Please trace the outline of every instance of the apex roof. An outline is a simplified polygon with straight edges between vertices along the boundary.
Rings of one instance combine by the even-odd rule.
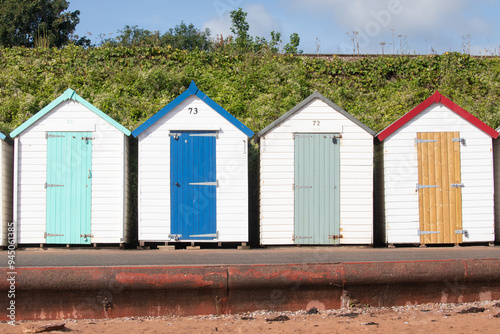
[[[188,89],[181,94],[138,127],[131,133],[134,137],[138,136],[169,112],[186,99],[191,96],[196,96],[206,103],[208,105],[242,132],[249,137],[253,136],[254,132],[247,127],[232,115],[211,99],[200,90],[199,90],[194,81],[192,81]]]
[[[375,136],[376,132],[363,123],[333,102],[318,92],[316,91],[298,104],[293,108],[284,114],[262,130],[256,135],[256,140],[263,136],[274,128],[282,123],[292,116],[300,110],[309,103],[315,99],[319,99],[338,112],[347,118],[373,136]]]
[[[440,103],[442,104],[490,136],[495,140],[499,135],[499,133],[489,126],[447,98],[437,91],[436,92],[420,104],[383,130],[377,134],[376,138],[378,141],[382,141],[392,134],[434,103]]]
[[[132,133],[127,129],[117,122],[100,110],[78,95],[75,91],[71,89],[67,89],[64,93],[57,98],[18,127],[11,132],[10,135],[13,138],[17,136],[28,128],[41,118],[52,110],[61,103],[67,100],[72,100],[76,101],[80,103],[93,112],[105,120],[113,126],[128,136]]]

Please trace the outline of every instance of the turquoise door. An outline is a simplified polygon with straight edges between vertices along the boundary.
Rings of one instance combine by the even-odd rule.
[[[212,240],[217,238],[216,215],[216,196],[218,183],[216,177],[216,133],[204,131],[180,131],[171,135],[170,143],[171,163],[170,174],[171,182],[170,186],[171,202],[171,238],[179,240]]]
[[[92,169],[92,132],[47,132],[47,163],[46,196],[46,244],[90,244],[91,224],[91,191]]]
[[[295,137],[295,150],[294,156],[295,160],[294,207],[295,221],[294,240],[295,244],[339,244],[340,232],[340,148],[339,134],[307,134],[297,133]]]

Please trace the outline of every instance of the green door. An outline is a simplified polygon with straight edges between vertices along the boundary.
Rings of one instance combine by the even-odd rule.
[[[296,133],[295,138],[295,145],[294,156],[295,160],[294,207],[295,221],[294,240],[295,244],[338,244],[340,236],[340,203],[339,199],[340,191],[340,142],[338,134],[312,134]]]
[[[91,224],[91,199],[92,159],[92,132],[47,132],[47,162],[46,195],[46,244],[90,244]]]

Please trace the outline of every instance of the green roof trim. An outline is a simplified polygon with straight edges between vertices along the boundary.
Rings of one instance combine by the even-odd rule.
[[[100,110],[78,95],[75,91],[71,89],[67,89],[64,93],[30,118],[21,125],[12,131],[9,135],[13,138],[17,136],[32,125],[41,118],[61,103],[67,100],[73,100],[80,103],[93,112],[109,123],[117,129],[126,135],[130,137],[131,131],[127,129]]]

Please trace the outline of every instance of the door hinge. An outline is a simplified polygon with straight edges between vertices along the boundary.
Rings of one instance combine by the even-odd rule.
[[[216,233],[206,234],[189,235],[189,237],[196,238],[203,238],[205,237],[217,239],[219,238],[219,232],[217,231]]]
[[[168,237],[169,238],[174,240],[177,241],[181,238],[182,238],[182,234],[169,234]]]
[[[92,238],[95,237],[91,234],[81,234],[80,237],[84,238],[88,238],[88,237]]]
[[[424,143],[437,142],[438,140],[421,139],[415,139],[415,144]]]
[[[219,187],[219,182],[218,180],[214,182],[202,182],[188,183],[189,185],[193,185],[210,186],[214,186]]]
[[[440,186],[438,185],[421,185],[417,184],[416,187],[417,191],[419,189],[434,188],[438,188]]]
[[[53,234],[44,232],[44,238],[51,237],[65,236],[63,235],[65,234]]]
[[[310,236],[298,236],[296,235],[292,237],[292,240],[301,239],[311,239],[314,237]]]
[[[465,146],[466,145],[466,141],[465,138],[454,138],[453,137],[452,142],[459,142],[463,145]]]
[[[190,138],[191,136],[196,137],[216,137],[217,140],[218,138],[218,132],[214,132],[212,133],[207,133],[193,134],[189,134]]]
[[[463,183],[455,183],[450,185],[452,186],[450,187],[455,188],[461,188],[465,187]]]
[[[328,238],[331,239],[335,240],[338,239],[343,238],[343,235],[329,235]]]
[[[314,136],[310,134],[293,134],[293,139],[298,138],[311,138]],[[324,134],[324,138],[330,137],[330,138],[335,139],[343,139],[342,134],[333,134],[335,135],[330,134]],[[331,137],[330,136],[331,135]]]
[[[439,231],[424,231],[418,230],[418,235],[436,234],[438,234],[441,232]]]
[[[95,139],[96,138],[90,137],[81,137],[81,139],[86,141]]]
[[[298,134],[293,134],[293,139],[298,138],[310,138],[314,137],[312,135]]]
[[[466,230],[455,230],[455,234],[462,234],[467,238],[469,238],[469,232]]]
[[[54,135],[46,133],[45,135],[45,139],[52,138],[61,137],[65,137],[65,135]]]
[[[63,187],[64,185],[55,184],[51,184],[45,183],[44,186],[45,189],[49,187]]]
[[[313,186],[304,186],[294,185],[293,188],[296,189],[302,189],[309,188],[313,188]]]

